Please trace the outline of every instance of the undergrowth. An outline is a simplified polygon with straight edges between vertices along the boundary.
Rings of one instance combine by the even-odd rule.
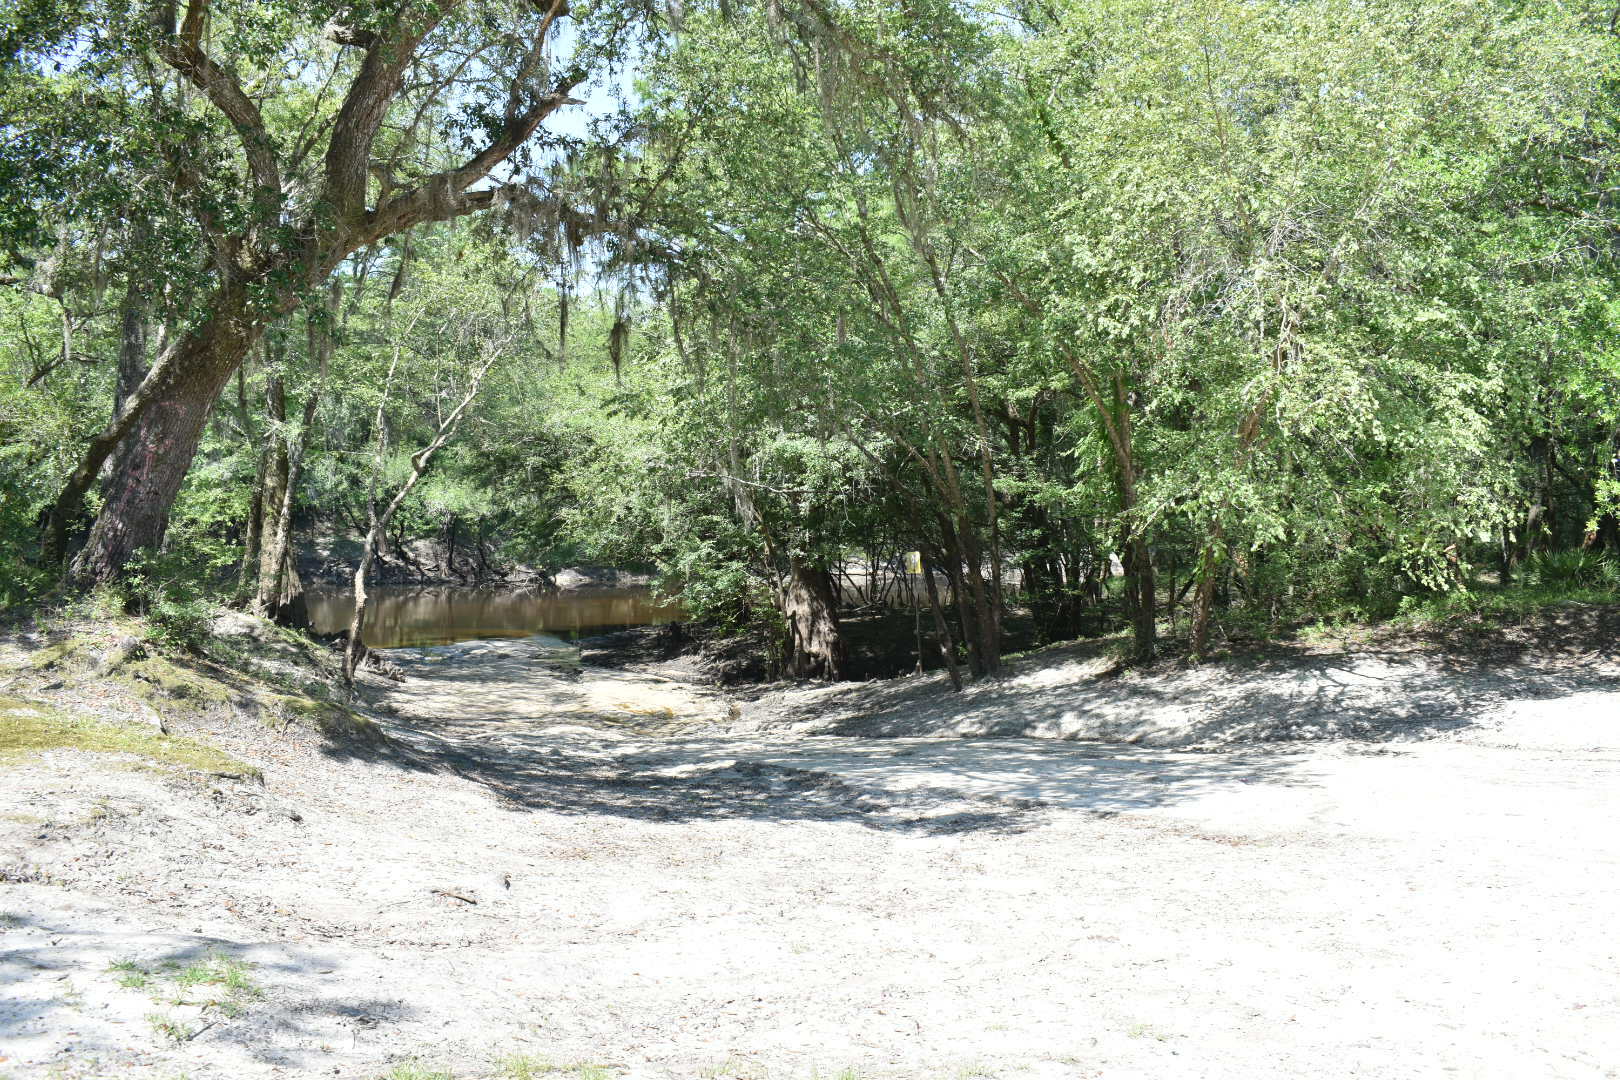
[[[144,616],[126,615],[118,594],[103,589],[32,612],[33,631],[45,639],[12,674],[11,687],[19,693],[92,685],[114,688],[142,703],[134,708],[166,723],[233,711],[279,730],[293,724],[318,733],[333,744],[378,748],[388,740],[371,718],[348,705],[337,686],[338,662],[329,649],[296,632],[263,620],[240,615],[228,618],[229,629],[222,630],[214,623],[230,613],[216,605],[197,608],[193,628],[178,636],[153,608]],[[16,737],[50,746],[78,740],[85,732],[69,733],[52,724],[53,736],[42,733],[37,725]],[[146,747],[138,725],[127,738]]]

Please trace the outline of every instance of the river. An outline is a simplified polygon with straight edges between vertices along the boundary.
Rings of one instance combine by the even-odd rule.
[[[646,588],[628,588],[555,591],[538,589],[377,586],[371,587],[362,635],[367,647],[392,648],[445,644],[474,639],[522,637],[542,632],[570,639],[636,626],[664,624],[685,618],[678,602],[659,600]],[[307,594],[311,626],[317,633],[329,634],[345,630],[353,613],[352,594],[346,589],[311,587]]]

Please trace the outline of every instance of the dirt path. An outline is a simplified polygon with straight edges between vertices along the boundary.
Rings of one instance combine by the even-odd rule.
[[[406,1058],[468,1077],[501,1075],[499,1059],[520,1054],[561,1076],[645,1078],[1274,1077],[1606,1077],[1620,1074],[1620,700],[1612,668],[1523,673],[1496,689],[1449,683],[1450,700],[1490,697],[1434,740],[1247,743],[1220,753],[1099,741],[926,737],[999,704],[993,687],[948,705],[921,684],[806,692],[736,711],[719,695],[637,671],[577,671],[568,650],[531,640],[395,654],[407,675],[384,702],[407,758],[369,760],[243,741],[233,749],[265,768],[266,784],[181,785],[148,771],[106,770],[87,785],[81,758],[63,752],[6,772],[0,803],[0,865],[34,867],[38,880],[0,885],[0,1076],[376,1077]],[[872,696],[902,694],[935,722],[906,734],[804,735],[817,716],[850,732],[905,712]],[[175,988],[179,971],[245,960],[255,992]],[[1019,673],[1000,692],[1037,710],[1066,685],[1048,666]],[[1096,686],[1075,675],[1069,697],[1089,701]],[[1423,692],[1442,694],[1446,673],[1433,672]],[[153,1016],[188,1032],[173,1041]]]

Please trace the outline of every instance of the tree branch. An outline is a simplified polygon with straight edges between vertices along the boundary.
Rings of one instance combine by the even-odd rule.
[[[375,45],[377,39],[374,32],[333,21],[324,28],[324,37],[338,44],[368,49]]]
[[[357,223],[363,216],[367,180],[373,140],[420,42],[459,5],[460,0],[429,0],[406,4],[387,33],[372,35],[360,70],[350,87],[334,123],[325,160],[325,198],[340,222]]]
[[[517,150],[552,112],[565,105],[582,103],[568,94],[584,77],[576,73],[566,77],[514,120],[509,122],[488,146],[459,166],[433,175],[387,202],[368,218],[364,228],[365,243],[426,221],[443,220],[486,209],[493,204],[498,188],[469,192],[467,188],[488,175],[491,170]]]
[[[233,75],[218,66],[202,49],[202,37],[209,10],[209,0],[191,0],[175,41],[160,43],[157,51],[164,61],[196,86],[236,129],[250,170],[263,198],[273,203],[280,199],[281,185],[274,145],[258,108],[245,93]]]

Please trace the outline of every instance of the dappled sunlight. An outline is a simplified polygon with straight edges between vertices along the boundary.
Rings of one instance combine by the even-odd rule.
[[[1090,656],[1072,660],[1056,649],[1013,665],[1008,676],[971,685],[956,695],[939,676],[833,688],[801,696],[792,690],[780,696],[776,712],[752,726],[762,730],[786,727],[823,734],[891,737],[914,735],[1003,736],[1024,735],[1047,739],[1097,739],[1137,745],[1194,748],[1345,739],[1381,742],[1433,737],[1487,723],[1505,701],[1551,699],[1615,688],[1618,676],[1612,665],[1504,664],[1417,652],[1314,655],[1291,651],[1228,664],[1118,673]]]
[[[229,1053],[269,1065],[309,1069],[354,1057],[370,1057],[374,1040],[386,1036],[390,1025],[413,1020],[421,1011],[384,985],[371,998],[353,994],[356,959],[345,946],[305,946],[289,942],[154,929],[142,931],[109,923],[98,907],[77,905],[42,918],[8,911],[0,922],[0,988],[8,988],[0,1005],[0,1045],[12,1053],[63,1054],[84,1062],[127,1052],[132,1032],[172,1023],[172,1040],[193,1045],[206,1054]],[[234,974],[229,988],[211,970],[223,967]]]
[[[1056,742],[1019,739],[793,738],[718,732],[729,717],[722,700],[686,685],[635,672],[578,668],[576,656],[563,643],[538,637],[521,641],[483,642],[391,653],[407,679],[386,701],[402,721],[396,737],[406,741],[424,760],[476,781],[518,807],[570,814],[609,814],[669,821],[717,818],[849,820],[870,828],[933,831],[1029,829],[1048,808],[1113,813],[1157,808],[1240,785],[1305,782],[1290,755],[1262,751],[1223,755],[1150,751],[1098,742]],[[987,684],[956,700],[1011,715],[1028,705],[1004,684]]]

